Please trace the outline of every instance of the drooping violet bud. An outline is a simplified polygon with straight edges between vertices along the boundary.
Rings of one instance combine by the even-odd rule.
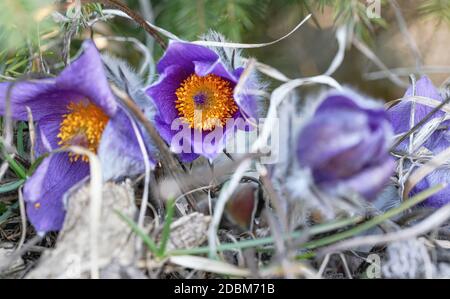
[[[392,128],[387,118],[383,105],[350,91],[340,92],[335,91],[328,94],[319,106],[311,120],[304,126],[298,136],[297,151],[297,157],[302,167],[307,167],[311,170],[315,183],[324,191],[332,194],[341,193],[349,190],[354,191],[369,199],[373,199],[386,184],[394,169],[395,162],[388,152],[393,133]]]

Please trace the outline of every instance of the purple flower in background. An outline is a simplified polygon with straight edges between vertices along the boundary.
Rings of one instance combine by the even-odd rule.
[[[125,113],[118,105],[109,87],[99,52],[90,40],[83,44],[84,53],[55,78],[18,82],[14,84],[8,82],[0,83],[0,114],[4,115],[6,99],[9,90],[10,96],[12,117],[17,120],[27,120],[27,107],[29,107],[36,123],[36,155],[39,156],[53,151],[59,148],[74,145],[81,146],[105,156],[121,150],[123,156],[142,160],[136,138],[130,122]],[[87,157],[81,156],[71,153],[56,153],[44,159],[33,174],[27,181],[24,187],[24,199],[27,204],[27,212],[28,218],[37,231],[41,233],[60,230],[64,220],[65,212],[63,197],[67,190],[89,175],[89,165]]]
[[[388,153],[390,143],[393,136],[392,129],[383,106],[373,101],[368,100],[353,92],[330,92],[317,109],[313,117],[302,129],[298,138],[297,156],[301,166],[310,168],[315,182],[322,190],[332,194],[344,192],[349,189],[355,191],[368,199],[373,199],[384,187],[393,172],[395,163]]]
[[[412,86],[409,87],[400,103],[388,110],[389,118],[393,126],[395,134],[404,134],[410,130],[410,120],[411,116],[412,102],[406,99],[414,95],[420,97],[426,97],[441,102],[444,100],[429,78],[425,76],[416,82],[414,92]],[[435,155],[439,153],[450,146],[450,137],[448,129],[448,121],[444,121],[441,125],[443,129],[436,130],[423,145]],[[441,183],[446,183],[450,182],[450,168],[443,166],[430,174],[417,184],[411,192],[411,196],[427,189]],[[450,202],[450,186],[433,195],[426,200],[423,205],[431,207],[438,208]],[[432,111],[434,108],[420,103],[415,103],[415,115],[414,124],[418,123]],[[436,111],[429,120],[445,115],[443,111]],[[407,148],[408,140],[405,140],[397,149],[404,150]]]
[[[439,92],[434,86],[430,79],[426,75],[416,82],[414,92],[413,90],[413,86],[410,86],[406,92],[401,102],[387,111],[390,120],[394,129],[395,135],[407,133],[411,127],[410,121],[411,117],[412,101],[405,100],[408,98],[413,96],[429,98],[441,102],[443,100]],[[416,125],[419,122],[431,112],[434,108],[423,104],[415,103],[414,122],[412,125]],[[438,150],[438,151],[442,150],[440,142],[442,138],[441,131],[437,131],[428,139],[424,146],[433,151]],[[407,148],[408,140],[406,140],[401,143],[397,149],[404,150]],[[445,114],[441,111],[437,111],[430,119],[441,117]]]
[[[235,95],[234,90],[244,68],[229,69],[216,52],[206,47],[184,42],[178,42],[172,41],[157,67],[160,77],[158,81],[153,84],[147,89],[147,93],[153,100],[159,112],[155,118],[156,125],[163,139],[171,145],[172,150],[180,154],[180,158],[186,162],[192,161],[200,155],[213,159],[223,148],[226,136],[237,128],[250,127],[247,119],[256,117],[256,101],[253,96],[245,95]],[[244,120],[240,126],[228,126],[226,122],[240,119]],[[210,137],[218,128],[223,134],[211,142]],[[185,133],[181,143],[175,140],[180,133]],[[255,82],[249,82],[243,87],[248,88]],[[183,126],[189,129],[181,132]]]

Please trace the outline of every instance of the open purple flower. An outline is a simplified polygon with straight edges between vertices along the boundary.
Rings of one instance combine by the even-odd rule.
[[[310,168],[315,182],[323,190],[332,194],[344,192],[348,190],[356,191],[367,199],[372,199],[385,185],[392,174],[395,164],[388,152],[390,142],[393,135],[391,126],[382,105],[364,98],[350,91],[329,93],[317,109],[313,117],[302,129],[298,138],[297,156],[301,166]]]
[[[212,159],[222,150],[226,136],[236,129],[248,129],[252,126],[246,120],[256,118],[256,101],[253,96],[235,94],[234,90],[244,68],[229,69],[216,52],[206,47],[184,42],[172,41],[157,67],[160,77],[158,81],[153,84],[147,89],[147,93],[153,100],[159,112],[155,118],[156,125],[162,137],[171,147],[174,152],[179,153],[182,160],[186,162],[192,161],[200,155]],[[254,82],[250,82],[243,88],[250,88]],[[239,125],[234,125],[236,120],[242,120]],[[183,138],[179,140],[180,133]]]
[[[4,114],[8,91],[10,95],[12,117],[17,120],[27,120],[27,107],[29,107],[36,123],[36,155],[39,156],[53,151],[59,148],[73,145],[82,146],[96,153],[102,148],[101,155],[107,155],[120,151],[123,157],[131,157],[137,160],[141,159],[138,145],[129,120],[110,90],[99,52],[90,40],[83,44],[84,53],[55,78],[17,82],[13,84],[8,82],[0,83],[0,114]],[[65,215],[63,199],[65,192],[89,174],[89,165],[87,157],[81,156],[71,153],[55,153],[44,159],[35,172],[27,181],[24,187],[24,200],[26,201],[28,218],[35,228],[40,233],[59,230],[62,226]]]
[[[412,86],[409,87],[402,101],[388,111],[389,118],[394,128],[395,134],[403,134],[408,132],[411,126],[410,121],[412,105],[411,101],[405,99],[413,95],[417,96],[430,98],[442,102],[443,100],[439,92],[428,77],[425,76],[416,82],[414,92]],[[450,146],[450,135],[448,129],[448,120],[441,124],[442,128],[434,132],[423,145],[435,155],[439,153]],[[441,183],[446,183],[450,182],[450,168],[443,166],[430,174],[417,184],[411,192],[411,196],[427,189]],[[450,202],[450,187],[448,187],[433,195],[426,200],[422,205],[438,208]],[[415,107],[415,113],[414,125],[419,122],[431,112],[433,108],[416,102]],[[443,111],[436,111],[429,120],[445,115]],[[407,149],[407,140],[400,145],[398,149],[403,150]]]

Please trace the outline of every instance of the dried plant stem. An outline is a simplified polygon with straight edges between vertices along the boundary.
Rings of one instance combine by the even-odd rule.
[[[393,9],[394,9],[398,25],[399,25],[400,30],[404,36],[414,57],[415,57],[417,71],[418,70],[422,67],[423,62],[422,61],[422,56],[418,47],[414,39],[411,35],[409,31],[405,20],[403,16],[399,5],[397,1],[395,0],[389,0],[390,4]]]
[[[374,245],[384,243],[379,240],[394,241],[398,240],[392,236],[401,236],[406,239],[412,236],[416,236],[440,225],[450,217],[450,205],[447,205],[419,224],[416,229],[411,228],[388,234],[381,236],[373,236],[356,238],[333,245],[326,248],[321,251],[322,254],[333,253],[348,248],[364,245]],[[405,201],[398,207],[392,209],[381,215],[377,216],[362,224],[347,231],[316,241],[312,241],[311,244],[307,244],[307,248],[313,248],[330,244],[343,240],[361,233],[384,222],[386,220],[391,218],[416,205],[429,197],[445,188],[447,186],[443,184],[439,184],[424,191]],[[428,220],[435,215],[433,220]]]
[[[391,151],[394,151],[399,144],[400,144],[427,122],[436,112],[440,110],[447,105],[450,101],[450,97],[447,97],[446,99],[437,106],[420,121],[412,128],[395,142],[391,147]]]
[[[246,159],[241,162],[239,166],[236,170],[231,179],[222,189],[219,196],[215,206],[214,213],[208,232],[209,252],[209,257],[215,257],[217,254],[216,250],[217,248],[217,242],[216,233],[220,223],[225,206],[228,200],[235,190],[239,184],[244,174],[251,165],[251,159]]]
[[[3,146],[10,148],[13,140],[13,122],[12,115],[11,98],[12,92],[15,87],[17,83],[13,82],[8,86],[6,94],[4,118],[3,130],[2,139]]]
[[[392,73],[401,76],[408,76],[412,73],[416,73],[420,71],[422,73],[450,73],[450,66],[435,66],[431,65],[429,66],[424,66],[419,69],[412,67],[395,68],[386,70],[372,72],[364,74],[364,78],[368,80],[376,80],[383,79],[387,77]]]
[[[425,200],[430,196],[442,190],[446,186],[442,184],[439,184],[420,193],[405,201],[399,206],[371,219],[370,220],[348,230],[343,232],[328,236],[318,240],[314,240],[304,244],[301,246],[306,248],[311,249],[324,246],[352,237],[379,225],[389,219],[405,211],[421,202]],[[331,253],[335,251],[325,251],[322,253]]]
[[[356,38],[354,37],[352,40],[352,44],[363,54],[382,70],[386,72],[388,72],[388,78],[394,83],[398,86],[403,88],[407,87],[407,84],[403,81],[394,73],[390,72],[388,68],[386,66],[373,52],[369,47],[362,42]]]
[[[7,269],[18,259],[37,244],[43,239],[43,236],[41,236],[37,235],[30,240],[25,244],[23,245],[21,249],[14,252],[5,260],[0,260],[0,273],[1,273]],[[3,263],[1,262],[6,261]]]
[[[349,279],[353,279],[352,275],[350,270],[346,259],[344,255],[343,254],[339,254],[340,257],[342,261],[344,269],[346,274]]]
[[[302,238],[306,236],[310,236],[332,231],[354,224],[360,223],[364,218],[359,216],[350,218],[336,221],[330,223],[320,224],[304,230],[291,233],[281,236],[281,238],[288,239],[295,239]],[[274,237],[267,237],[265,238],[254,239],[248,240],[240,241],[236,243],[231,243],[218,245],[216,249],[218,251],[234,250],[239,249],[249,248],[272,244],[276,241]],[[199,248],[185,249],[179,249],[171,251],[167,254],[172,255],[181,255],[204,254],[210,251],[210,247],[197,247]]]
[[[144,221],[148,203],[150,182],[151,168],[149,160],[149,156],[143,139],[137,125],[133,119],[129,117],[131,123],[137,140],[140,148],[144,163],[145,174],[144,183],[144,187],[139,215],[138,222],[138,226],[142,229],[144,229]],[[141,248],[142,244],[142,240],[136,237],[136,242],[135,247],[138,252]]]
[[[179,173],[179,167],[178,163],[170,151],[168,147],[164,141],[160,136],[153,124],[146,117],[141,110],[129,96],[128,94],[121,90],[116,86],[112,83],[111,88],[114,93],[124,104],[129,110],[136,119],[142,124],[160,152],[162,162],[165,166],[169,168],[170,173],[179,186],[182,192],[186,193],[188,189],[181,177]],[[195,199],[191,194],[187,194],[186,197],[187,200],[192,209],[197,210],[197,205]]]
[[[429,174],[445,163],[450,159],[450,148],[447,149],[440,153],[424,165],[411,174],[406,181],[403,194],[403,198],[406,198],[413,188],[418,183]]]
[[[330,260],[331,254],[326,254],[323,260],[319,269],[318,274],[321,278],[322,277]]]
[[[15,250],[20,250],[24,243],[26,238],[27,226],[27,220],[25,206],[24,200],[22,194],[22,188],[19,188],[18,193],[18,197],[19,205],[21,220],[22,229],[21,233],[21,237],[17,246],[17,249]]]
[[[0,169],[0,180],[1,182],[3,178],[7,171],[9,167],[9,165],[8,161],[5,161],[1,164]]]
[[[90,274],[92,279],[96,279],[100,278],[99,267],[98,242],[102,203],[103,189],[103,183],[101,163],[97,155],[90,151],[78,146],[72,146],[66,149],[62,149],[61,151],[65,151],[69,150],[78,154],[87,156],[89,158],[90,178],[90,204],[89,208],[90,218]]]
[[[161,47],[164,51],[167,47],[167,44],[157,31],[150,26],[149,26],[147,22],[140,14],[133,11],[128,6],[117,0],[81,0],[82,3],[101,3],[106,5],[111,6],[125,13],[150,34]]]
[[[35,161],[35,152],[36,136],[36,132],[34,124],[33,115],[31,109],[27,106],[28,123],[30,140],[30,145],[31,143],[30,150],[30,159],[31,163],[34,163]]]
[[[441,208],[417,225],[395,232],[382,235],[377,235],[354,238],[331,246],[323,250],[324,253],[342,251],[351,248],[370,245],[372,246],[382,244],[410,239],[424,234],[435,229],[447,221],[450,217],[450,204],[448,204]]]
[[[410,129],[414,127],[416,110],[416,103],[414,100],[411,105],[410,120]],[[414,76],[415,75],[410,75],[410,79],[412,87],[412,96],[416,96],[416,80]],[[409,137],[409,154],[412,154],[413,152],[414,133],[411,133]]]

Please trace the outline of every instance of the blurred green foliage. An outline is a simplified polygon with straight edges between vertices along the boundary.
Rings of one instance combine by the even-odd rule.
[[[207,32],[211,28],[219,31],[230,39],[239,41],[244,31],[251,31],[258,22],[263,20],[267,13],[270,0],[171,0],[155,0],[151,2],[155,8],[161,8],[160,12],[157,17],[156,23],[165,28],[189,40],[197,39],[199,35]]]
[[[7,206],[4,204],[0,202],[0,215],[1,215],[7,210]]]
[[[18,77],[31,68],[31,47],[39,42],[40,36],[46,32],[54,25],[47,16],[51,13],[54,8],[52,5],[53,0],[1,0],[0,3],[0,72],[2,79],[13,77]]]
[[[444,21],[450,24],[450,1],[448,0],[426,0],[419,8],[419,10],[423,15],[428,16],[435,18],[439,21]]]
[[[2,50],[6,48],[11,49],[22,45],[26,42],[34,39],[39,36],[38,31],[47,29],[51,22],[46,17],[51,12],[53,0],[0,0],[0,36],[2,44]]]
[[[333,12],[334,23],[338,25],[345,24],[350,25],[355,35],[369,45],[376,30],[387,26],[384,18],[368,18],[367,7],[371,4],[364,0],[120,0],[147,17],[153,18],[156,25],[166,29],[187,40],[195,40],[211,29],[220,32],[230,40],[238,42],[259,42],[260,37],[269,26],[273,26],[274,22],[287,21],[287,26],[293,28],[306,14],[313,13],[313,21],[320,27],[320,23],[315,16],[326,9]],[[66,42],[88,27],[93,19],[102,15],[102,6],[98,4],[88,4],[77,10],[73,5],[66,10],[57,4],[69,3],[63,0],[0,0],[0,79],[8,79],[33,70],[33,59],[38,55],[52,55],[40,52],[44,43],[52,44],[53,48],[58,44],[57,58],[66,57],[60,53],[63,45],[71,44]],[[421,15],[434,17],[439,21],[450,22],[450,0],[422,0],[418,11]],[[146,37],[145,32],[127,22],[115,19],[107,24],[116,35],[137,37],[143,41]],[[389,8],[389,0],[380,0],[384,10]],[[50,32],[54,33],[52,38],[43,40],[42,37]],[[58,11],[56,23],[52,15],[55,10]],[[150,17],[145,10],[145,6],[150,7]],[[157,50],[156,55],[161,54]]]
[[[220,32],[233,41],[242,41],[242,37],[245,32],[250,32],[257,27],[267,23],[276,14],[281,11],[288,13],[293,11],[297,13],[298,21],[308,14],[323,10],[327,7],[333,8],[336,24],[352,23],[356,34],[365,40],[369,40],[375,26],[387,26],[382,18],[369,18],[367,14],[368,3],[362,0],[151,0],[152,4],[158,12],[156,20],[157,24],[189,40],[195,39],[211,28]],[[381,0],[382,5],[386,4],[386,0]]]

